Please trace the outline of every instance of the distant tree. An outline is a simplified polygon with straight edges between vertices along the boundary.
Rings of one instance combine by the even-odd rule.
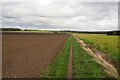
[[[2,28],[2,31],[21,31],[21,29],[17,28]]]
[[[55,34],[57,34],[57,31],[55,31]]]
[[[120,31],[109,31],[108,30],[107,35],[120,35]]]
[[[26,31],[28,31],[28,29],[23,30]]]

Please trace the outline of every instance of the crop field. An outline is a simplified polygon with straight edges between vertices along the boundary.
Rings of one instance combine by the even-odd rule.
[[[91,47],[92,47],[103,53],[107,56],[108,56],[111,61],[111,62],[116,68],[119,74],[120,69],[119,66],[120,66],[119,62],[120,64],[120,56],[119,52],[120,54],[119,44],[120,46],[119,42],[120,36],[114,36],[102,34],[73,34],[76,36],[80,39],[84,41],[85,43]]]
[[[4,78],[52,78],[72,78],[76,80],[76,79],[83,78],[111,78],[111,75],[108,75],[104,70],[106,69],[96,61],[95,61],[94,57],[90,56],[89,54],[79,42],[76,38],[75,36],[84,41],[88,46],[93,47],[109,56],[111,59],[116,60],[120,57],[118,57],[118,36],[110,36],[99,34],[74,34],[74,33],[70,35],[71,34],[55,33],[24,33],[20,32],[22,33],[3,33],[2,40],[3,40],[2,45],[2,53],[3,63],[2,68],[3,66],[3,71],[2,73]],[[118,74],[116,74],[112,76],[112,78],[116,76]]]
[[[118,59],[119,58],[120,60],[120,55],[118,53],[120,52],[119,49],[118,38],[120,38],[119,36],[110,36],[102,34],[73,34],[75,35],[79,37],[79,38],[83,40],[88,44],[89,44],[89,45],[94,47],[100,51],[105,53],[110,56],[110,57],[114,59]]]
[[[3,60],[2,61],[3,63],[2,68],[3,66],[3,71],[2,73],[4,78],[22,78],[30,78],[37,77],[40,73],[43,70],[50,64],[61,49],[66,40],[66,38],[69,36],[65,34],[30,34],[26,33],[22,34],[16,33],[18,34],[3,34],[2,37],[3,42],[2,43],[2,48],[3,48],[2,52],[2,56]]]

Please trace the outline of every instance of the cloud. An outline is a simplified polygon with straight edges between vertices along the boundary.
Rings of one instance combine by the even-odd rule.
[[[93,30],[91,31],[100,30],[114,30],[118,29],[117,22],[118,24],[118,10],[117,1],[116,3],[114,2],[77,2],[59,2],[52,0],[54,1],[49,0],[45,0],[42,4],[42,2],[26,2],[7,3],[3,3],[2,6],[2,21],[3,27],[10,26],[18,26],[22,28],[26,28],[41,29],[63,29],[80,30]]]

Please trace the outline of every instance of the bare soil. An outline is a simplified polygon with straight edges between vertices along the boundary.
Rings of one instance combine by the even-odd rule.
[[[35,77],[39,76],[40,72],[44,70],[53,60],[63,46],[63,45],[65,42],[68,35],[64,34],[52,34],[43,33],[45,34],[39,33],[40,34],[34,33],[8,33],[6,34],[2,34],[2,74],[3,78],[37,78]]]

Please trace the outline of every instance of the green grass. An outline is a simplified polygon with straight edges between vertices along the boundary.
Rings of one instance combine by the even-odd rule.
[[[92,59],[93,58],[89,56],[86,51],[84,51],[82,47],[76,42],[75,37],[74,39],[71,35],[67,40],[66,43],[65,43],[63,48],[55,58],[54,60],[47,70],[43,73],[46,73],[42,75],[42,78],[67,78],[67,71],[68,65],[69,53],[72,40],[74,44],[73,45],[73,72],[72,74],[74,79],[81,78],[106,78],[108,77],[104,71],[103,70],[101,66]],[[93,42],[86,38],[85,39],[83,35],[82,35],[83,37],[78,36],[81,38],[87,43],[90,45],[95,46]],[[77,35],[79,35],[78,33]]]
[[[67,76],[67,72],[68,62],[69,54],[71,43],[72,37],[69,37],[66,42],[63,49],[62,50],[56,57],[53,62],[50,66],[48,71],[44,73],[46,74],[41,76],[43,77],[46,78],[66,78]]]
[[[74,38],[74,42],[73,55],[73,78],[102,78],[106,77],[106,76],[100,65],[99,65],[94,61],[92,59],[83,49],[75,40]]]
[[[88,43],[87,44],[94,47],[100,51],[105,53],[113,59],[118,59],[119,58],[120,60],[120,54],[117,53],[120,53],[120,51],[118,45],[118,38],[120,38],[119,36],[110,36],[103,34],[73,34],[77,36],[84,41],[86,42],[84,43]]]

